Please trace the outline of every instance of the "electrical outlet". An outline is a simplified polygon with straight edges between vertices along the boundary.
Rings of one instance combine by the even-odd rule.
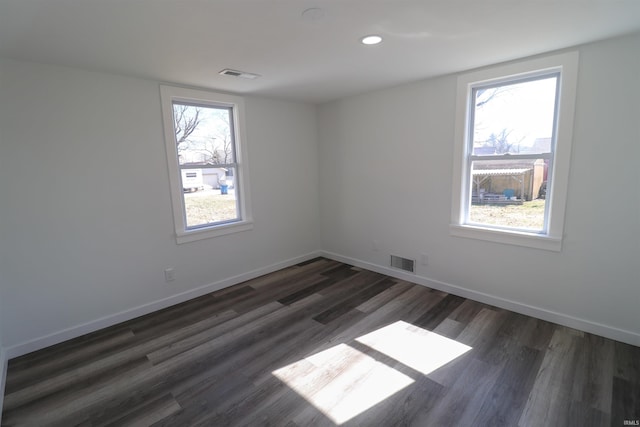
[[[165,280],[167,282],[171,282],[175,280],[175,272],[173,267],[169,267],[171,268],[167,268],[164,270]]]
[[[428,264],[428,255],[426,253],[422,253],[421,256],[421,263],[424,267],[425,266]]]

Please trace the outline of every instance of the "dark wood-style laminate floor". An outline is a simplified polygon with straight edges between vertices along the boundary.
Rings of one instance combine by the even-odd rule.
[[[620,426],[640,420],[640,348],[634,347],[322,258],[306,262],[80,338],[9,361],[2,426],[128,426],[403,426]]]

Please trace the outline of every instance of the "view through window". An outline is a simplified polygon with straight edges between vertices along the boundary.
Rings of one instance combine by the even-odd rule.
[[[194,105],[174,102],[173,107],[175,138],[184,202],[184,212],[187,230],[232,221],[239,220],[238,198],[236,192],[236,167],[232,112],[232,108]]]
[[[252,226],[249,189],[246,177],[247,165],[244,125],[244,99],[241,97],[202,90],[160,85],[161,100],[174,224],[176,240],[179,244],[227,234],[250,230]]]
[[[547,189],[551,187],[556,109],[559,73],[550,74],[493,85],[474,87],[471,93],[471,119],[469,128],[468,167],[470,182],[466,223],[499,228],[522,230],[529,232],[544,232],[547,227]]]

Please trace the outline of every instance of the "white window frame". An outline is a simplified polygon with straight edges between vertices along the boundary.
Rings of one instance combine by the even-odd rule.
[[[161,102],[169,178],[176,240],[178,244],[249,230],[253,228],[248,179],[248,167],[244,120],[245,116],[244,101],[242,97],[203,90],[164,85],[160,85]],[[175,137],[173,107],[174,102],[216,107],[231,108],[232,114],[236,160],[236,168],[234,172],[234,183],[238,205],[239,220],[220,223],[192,229],[187,229],[182,183]]]
[[[484,69],[460,75],[457,82],[456,114],[453,174],[453,191],[450,233],[455,236],[561,252],[568,184],[576,93],[578,66],[578,52],[574,51]],[[555,141],[552,145],[553,164],[550,173],[552,179],[546,195],[547,223],[545,228],[541,233],[503,229],[489,225],[470,224],[466,222],[470,201],[472,178],[470,173],[471,165],[471,104],[470,99],[474,88],[491,84],[507,84],[512,81],[545,75],[554,72],[560,72],[556,113]]]

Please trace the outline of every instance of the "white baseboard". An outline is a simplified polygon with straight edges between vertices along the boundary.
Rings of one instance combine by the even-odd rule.
[[[506,299],[492,295],[468,289],[448,283],[409,273],[389,267],[383,266],[321,250],[320,255],[324,257],[369,270],[445,292],[533,317],[604,337],[636,346],[640,346],[640,334],[630,331],[621,329],[541,308]]]
[[[5,350],[0,347],[0,425],[2,421],[2,413],[4,393],[5,387],[7,370],[8,360],[7,354]]]
[[[190,290],[159,300],[126,310],[43,336],[32,340],[8,347],[5,351],[6,360],[16,357],[72,339],[126,321],[178,304],[245,281],[321,256],[320,250],[247,272]]]

